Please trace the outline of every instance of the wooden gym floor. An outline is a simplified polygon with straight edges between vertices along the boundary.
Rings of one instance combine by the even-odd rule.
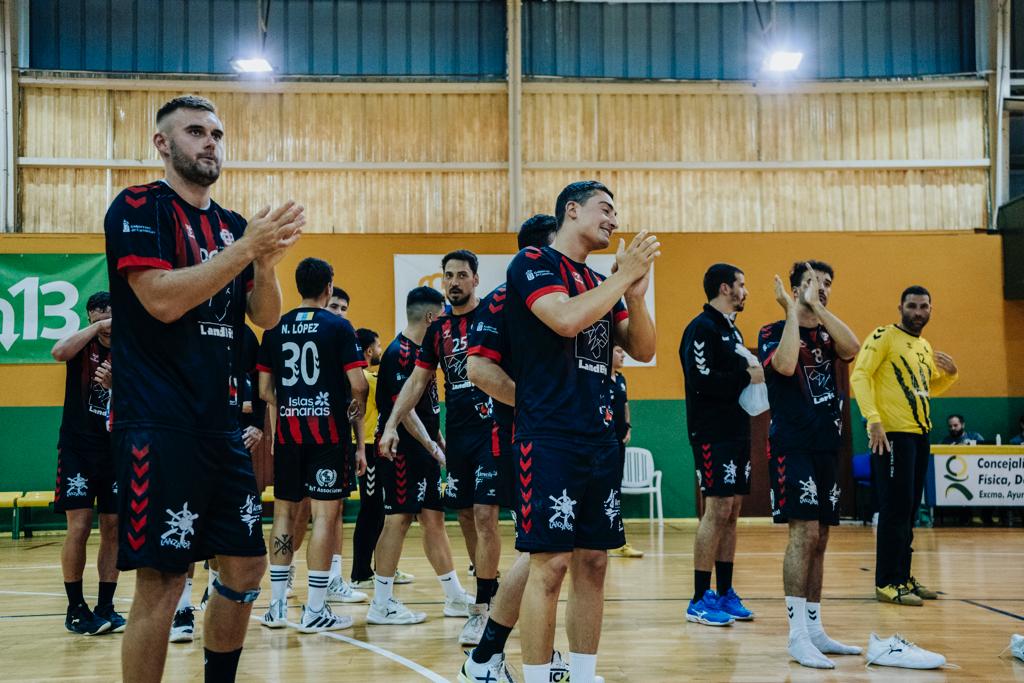
[[[686,623],[683,614],[692,589],[692,523],[669,523],[661,534],[645,522],[631,523],[626,530],[632,544],[648,552],[642,560],[611,559],[607,583],[605,619],[597,671],[608,681],[732,680],[737,681],[942,681],[947,680],[1024,681],[1024,664],[1000,653],[1013,633],[1024,632],[1024,540],[1019,529],[938,529],[917,531],[915,574],[943,595],[919,608],[884,605],[873,601],[874,530],[846,525],[834,531],[826,568],[823,613],[825,626],[835,638],[864,646],[871,631],[887,636],[897,631],[922,646],[942,653],[960,669],[918,672],[880,667],[865,668],[864,657],[838,657],[834,672],[814,672],[789,661],[785,650],[787,629],[782,597],[781,568],[786,530],[757,519],[741,523],[735,574],[735,585],[758,618],[723,629]],[[421,552],[418,530],[412,529],[400,567],[418,577],[414,584],[396,587],[396,596],[430,615],[427,622],[414,626],[366,626],[366,605],[334,607],[356,619],[355,627],[332,634],[301,635],[292,629],[269,631],[252,622],[239,670],[239,681],[455,681],[464,656],[456,641],[464,620],[441,617],[441,590]],[[30,540],[0,540],[0,643],[4,681],[113,681],[119,678],[120,634],[88,638],[68,634],[62,625],[66,607],[59,562],[62,535],[38,535]],[[170,644],[165,681],[193,681],[202,679],[201,614],[197,614],[197,640],[190,644]],[[474,583],[466,574],[467,558],[457,526],[448,527],[463,586],[472,591]],[[92,536],[85,579],[86,595],[95,595],[96,534]],[[118,586],[118,607],[127,616],[134,579],[126,573]],[[305,596],[305,563],[300,558],[296,596],[290,601],[292,619]],[[521,663],[517,630],[506,651],[517,668]],[[503,526],[506,545],[502,567],[511,563],[511,527]],[[253,615],[262,614],[269,602],[268,578]],[[556,647],[567,651],[562,604]],[[198,602],[207,576],[198,569],[193,601]]]

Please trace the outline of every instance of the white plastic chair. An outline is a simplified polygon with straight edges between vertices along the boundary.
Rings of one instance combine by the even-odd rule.
[[[653,522],[656,501],[657,517],[659,525],[663,525],[663,511],[661,487],[662,471],[654,469],[654,461],[652,453],[647,449],[635,447],[626,447],[622,486],[622,495],[649,494],[649,519]]]

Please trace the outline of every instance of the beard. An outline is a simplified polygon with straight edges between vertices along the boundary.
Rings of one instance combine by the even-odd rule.
[[[197,159],[192,159],[185,155],[175,143],[171,140],[169,145],[170,149],[172,166],[177,173],[186,180],[201,187],[208,187],[218,180],[221,168],[219,162],[212,168],[201,165]]]
[[[469,300],[471,295],[468,293],[462,292],[456,295],[449,295],[448,297],[449,303],[453,306],[462,306],[466,304]]]
[[[950,430],[950,435],[954,438],[958,439],[962,437],[964,433],[964,432],[963,428],[958,430]]]
[[[922,319],[904,315],[901,320],[902,327],[908,331],[918,334],[922,331],[929,321],[929,316]]]
[[[370,358],[370,366],[373,367],[379,366],[381,361],[381,357],[379,356],[375,356]]]

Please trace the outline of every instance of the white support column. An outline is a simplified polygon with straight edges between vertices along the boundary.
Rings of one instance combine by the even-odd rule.
[[[523,203],[522,182],[523,178],[522,139],[522,67],[521,0],[507,0],[507,64],[508,96],[508,149],[509,197],[508,230],[513,233],[518,230]]]
[[[1004,109],[1004,101],[1010,94],[1010,0],[988,0],[988,61],[987,65],[988,95],[988,155],[990,159],[990,186],[989,195],[990,213],[989,230],[996,230],[999,207],[1008,200],[1009,172],[1008,137],[1009,133],[1008,114]]]
[[[0,107],[3,113],[2,128],[0,132],[0,221],[2,221],[2,232],[13,232],[16,224],[16,210],[17,196],[15,191],[16,157],[16,144],[15,129],[17,114],[15,107],[15,99],[17,59],[15,48],[15,34],[16,8],[13,0],[0,0]]]

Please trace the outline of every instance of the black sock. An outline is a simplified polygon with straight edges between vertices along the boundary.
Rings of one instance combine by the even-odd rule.
[[[235,680],[237,668],[242,648],[227,653],[214,652],[204,647],[205,663],[205,683],[233,683]]]
[[[496,578],[490,579],[483,579],[477,576],[476,581],[477,591],[475,601],[476,604],[490,604],[491,600],[497,591],[498,587],[498,582]]]
[[[504,626],[489,618],[486,625],[481,641],[471,653],[472,660],[477,663],[482,664],[488,661],[495,655],[503,652],[506,642],[512,630],[511,626]]]
[[[715,561],[715,571],[717,579],[717,587],[719,595],[725,595],[732,587],[732,581],[734,562]]]
[[[85,603],[83,595],[83,584],[82,580],[72,582],[65,582],[64,584],[69,604],[69,606],[74,607]]]
[[[111,605],[113,604],[113,597],[117,586],[117,582],[105,582],[101,581],[99,584],[98,599],[96,603],[97,607]]]
[[[702,599],[706,591],[710,589],[711,583],[711,571],[706,571],[694,570],[694,582],[695,590],[693,598],[693,601],[696,602]]]

